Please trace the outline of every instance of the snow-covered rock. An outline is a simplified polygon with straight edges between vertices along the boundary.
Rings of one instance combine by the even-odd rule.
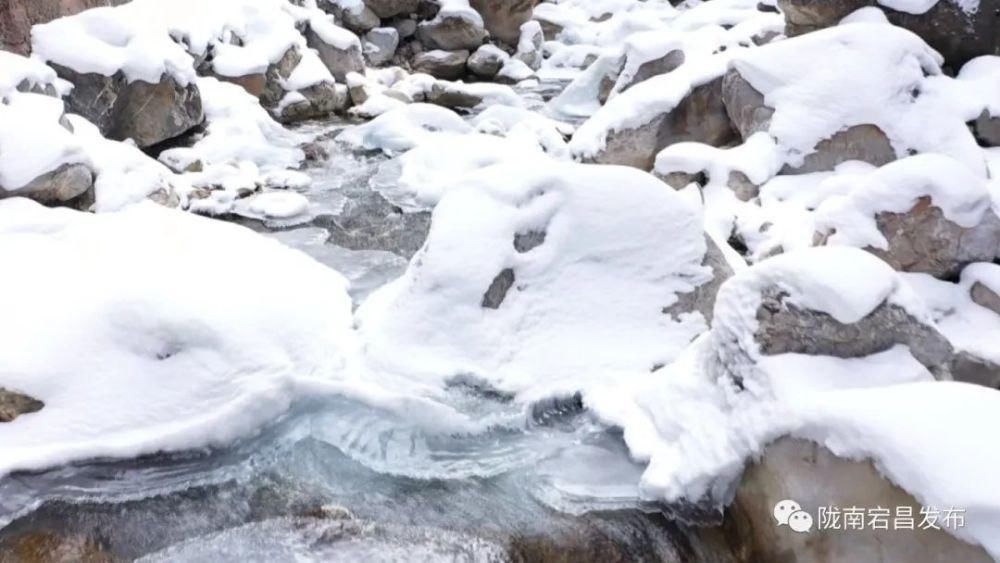
[[[819,189],[843,194],[828,198],[817,209],[818,242],[853,246],[866,249],[900,271],[927,273],[942,278],[954,278],[967,265],[974,262],[991,261],[1000,254],[1000,220],[994,208],[993,198],[988,183],[957,161],[944,156],[927,154],[902,159],[869,173],[837,175]]]
[[[461,79],[466,73],[466,64],[469,58],[469,50],[457,50],[451,51],[435,49],[421,53],[414,58],[413,67],[416,72],[425,73],[438,78],[453,80]]]
[[[519,40],[521,27],[531,18],[535,5],[540,4],[539,0],[470,0],[469,4],[482,16],[486,28],[492,37],[509,45],[516,46]]]
[[[510,57],[506,52],[496,46],[487,44],[482,46],[473,53],[472,53],[467,62],[468,69],[473,74],[478,77],[486,79],[494,78],[500,71],[506,62]]]
[[[135,205],[119,213],[95,214],[46,209],[22,198],[0,201],[0,259],[11,272],[0,284],[3,309],[0,332],[5,345],[0,355],[3,385],[45,402],[43,410],[0,427],[0,472],[40,469],[82,459],[134,457],[143,454],[225,444],[242,437],[283,413],[311,382],[341,377],[352,349],[351,308],[344,278],[304,255],[238,227],[150,204]],[[197,279],[211,279],[210,288]]]
[[[371,295],[357,314],[370,368],[405,375],[416,380],[439,381],[462,374],[473,374],[511,391],[525,391],[538,385],[577,390],[591,377],[605,378],[622,369],[649,371],[670,361],[708,324],[693,302],[682,308],[673,307],[687,295],[713,282],[713,268],[705,265],[707,249],[698,203],[664,188],[654,178],[633,169],[561,163],[547,160],[526,163],[522,160],[493,166],[459,178],[436,206],[428,240],[403,277]],[[705,294],[698,299],[710,303],[714,296]]]
[[[789,36],[796,36],[822,28],[833,26],[857,10],[868,7],[876,7],[882,10],[891,23],[909,30],[920,36],[944,56],[946,61],[956,69],[969,60],[980,55],[1000,55],[1000,38],[997,34],[995,14],[1000,7],[1000,2],[993,0],[779,0],[778,4],[786,18]]]
[[[451,0],[443,4],[440,11],[434,19],[423,22],[418,26],[417,35],[421,43],[428,49],[435,49],[447,51],[473,51],[482,45],[487,35],[481,16],[469,7],[466,0]]]
[[[349,72],[364,72],[364,61],[361,41],[356,35],[326,19],[315,17],[310,20],[309,27],[306,32],[306,38],[310,48],[316,49],[322,62],[337,81],[344,83]]]

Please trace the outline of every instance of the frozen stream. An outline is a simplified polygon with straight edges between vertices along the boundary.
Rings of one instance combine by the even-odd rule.
[[[126,461],[99,461],[33,474],[15,474],[0,482],[0,547],[22,554],[43,545],[43,551],[56,551],[62,542],[82,542],[95,553],[125,560],[164,561],[288,561],[565,560],[684,560],[705,549],[689,531],[661,516],[659,507],[641,502],[637,486],[643,468],[631,462],[619,432],[594,422],[575,397],[552,399],[527,407],[474,380],[457,379],[445,392],[447,405],[483,424],[485,431],[474,435],[432,434],[407,418],[339,397],[297,403],[287,415],[252,438],[224,450],[198,451]],[[319,155],[306,168],[314,183],[302,192],[312,202],[309,217],[289,223],[238,217],[230,218],[305,252],[350,278],[355,305],[377,287],[400,275],[430,228],[430,211],[403,207],[384,198],[374,186],[390,186],[397,171],[385,156],[352,154],[333,140],[343,122],[311,123],[297,130]]]

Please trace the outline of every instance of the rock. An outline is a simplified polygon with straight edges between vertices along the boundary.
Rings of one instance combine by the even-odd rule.
[[[702,264],[711,268],[712,272],[712,279],[689,293],[679,294],[677,303],[663,311],[673,316],[694,311],[701,313],[708,323],[712,323],[716,296],[723,283],[733,276],[734,272],[721,250],[710,237],[705,236],[707,250]]]
[[[427,49],[451,51],[472,51],[481,46],[486,38],[486,31],[463,13],[451,13],[441,12],[435,19],[419,24],[417,34],[420,41]]]
[[[322,118],[337,112],[342,112],[346,110],[350,101],[348,89],[345,85],[323,82],[297,92],[303,99],[282,106],[277,117],[281,123],[289,123],[312,119]]]
[[[812,153],[804,156],[803,164],[796,166],[787,165],[782,169],[781,174],[802,174],[835,170],[838,165],[851,160],[860,160],[879,167],[897,159],[897,155],[886,134],[877,126],[870,124],[860,124],[848,127],[819,142]],[[728,72],[723,79],[722,92],[725,107],[733,125],[745,141],[755,133],[769,130],[774,110],[765,104],[764,97],[734,69]]]
[[[364,58],[360,40],[345,30],[331,26],[332,30],[315,30],[311,27],[306,30],[305,36],[309,47],[317,50],[321,60],[338,82],[344,83],[349,72],[364,72]],[[334,36],[334,32],[340,32]]]
[[[475,108],[484,102],[484,97],[461,87],[461,83],[456,83],[444,81],[436,81],[426,95],[426,102],[452,109],[468,109]]]
[[[23,534],[0,542],[0,563],[115,563],[120,560],[111,555],[97,540],[84,536],[68,535],[47,531],[39,531]]]
[[[953,356],[950,366],[953,380],[978,385],[1000,390],[1000,366],[989,360],[965,351],[959,351]]]
[[[88,209],[94,201],[94,173],[86,164],[66,164],[31,181],[27,185],[16,190],[7,191],[0,185],[0,198],[17,196],[29,198],[45,205],[66,205],[80,209]]]
[[[970,124],[970,126],[977,140],[982,146],[989,147],[1000,147],[1000,116],[992,116],[988,110],[984,110],[980,116]]]
[[[366,33],[380,25],[380,18],[368,7],[362,3],[351,9],[343,9],[335,0],[319,0],[317,5],[326,12],[332,14],[339,23],[350,31],[360,35]]]
[[[390,25],[396,30],[400,39],[404,39],[409,38],[415,35],[417,30],[417,22],[409,18],[398,20]]]
[[[486,28],[492,37],[507,44],[512,46],[516,45],[521,35],[521,27],[532,18],[533,10],[540,0],[470,0],[470,4],[483,18]]]
[[[417,55],[413,62],[413,68],[415,72],[422,72],[438,78],[453,80],[461,79],[465,74],[465,68],[469,55],[469,51],[454,51],[432,50]]]
[[[656,155],[666,146],[681,142],[698,142],[714,146],[725,146],[737,141],[737,133],[733,129],[722,100],[722,77],[697,87],[671,111],[657,116],[651,121],[637,128],[609,132],[605,148],[589,160],[596,163],[625,165],[647,170],[653,170]]]
[[[681,50],[673,50],[660,57],[647,61],[640,65],[632,77],[619,87],[619,91],[623,92],[637,84],[655,76],[669,73],[678,68],[685,60],[685,53]]]
[[[530,21],[522,25],[520,33],[520,38],[515,58],[523,62],[530,68],[535,71],[539,70],[543,61],[543,55],[542,48],[544,40],[544,35],[540,24],[535,21]]]
[[[884,211],[876,215],[876,225],[888,243],[886,249],[868,247],[864,249],[885,261],[898,271],[926,273],[942,279],[955,278],[965,266],[975,262],[992,261],[998,254],[1000,247],[1000,218],[990,210],[985,213],[980,224],[968,229],[949,220],[928,196],[924,196],[908,211],[901,213]],[[825,244],[832,231],[818,232],[815,243]]]
[[[409,15],[417,12],[420,4],[420,0],[364,0],[365,5],[380,18],[385,19],[392,18],[401,15]]]
[[[29,53],[31,45],[31,29],[33,25],[47,22],[61,17],[75,14],[91,8],[124,4],[128,0],[4,0],[0,5],[0,49],[26,55]]]
[[[108,76],[92,73],[81,74],[55,63],[50,63],[60,77],[74,84],[74,88],[65,99],[68,112],[80,114],[96,125],[104,136],[116,140],[133,139],[140,148],[147,148],[167,140],[176,138],[204,122],[202,101],[197,87],[193,82],[184,86],[172,76],[164,75],[158,83],[151,83],[140,80],[129,82],[121,72]]]
[[[372,66],[381,66],[391,61],[399,44],[400,38],[399,32],[395,28],[389,27],[387,28],[377,28],[370,31],[365,37],[364,53],[369,62]]]
[[[486,79],[490,79],[495,77],[510,57],[507,53],[495,46],[487,44],[482,46],[473,53],[469,58],[467,64],[469,71],[478,77]]]
[[[898,305],[885,301],[857,323],[843,324],[827,313],[805,309],[788,300],[788,294],[777,285],[763,290],[761,303],[756,314],[758,327],[754,335],[762,354],[773,355],[790,353],[848,358],[860,358],[883,352],[899,344],[907,345],[914,357],[934,375],[943,379],[950,379],[949,365],[953,351],[951,344],[935,327],[926,324]]]
[[[20,416],[37,412],[44,408],[44,403],[26,395],[5,389],[0,386],[0,423],[7,423],[11,422]]]
[[[1000,296],[992,289],[981,282],[976,281],[970,288],[970,296],[975,303],[1000,315]]]
[[[875,0],[779,0],[779,6],[785,15],[787,35],[792,37],[822,28],[834,26],[846,16],[863,7],[876,6],[883,10],[891,23],[914,32],[945,57],[946,63],[956,70],[972,58],[983,55],[1000,55],[1000,26],[997,21],[1000,10],[1000,0],[980,0],[978,10],[971,14],[967,13],[955,1],[941,1],[930,3],[931,7],[924,14],[912,14],[894,10]]]
[[[992,560],[981,547],[967,544],[941,529],[923,529],[919,526],[921,503],[910,494],[888,481],[869,460],[854,461],[837,457],[823,447],[808,441],[783,438],[768,446],[760,458],[747,466],[735,494],[733,502],[726,510],[723,527],[732,545],[738,546],[747,561],[859,561],[883,562],[904,561],[940,562],[953,561],[984,562]],[[896,530],[890,525],[886,531],[867,526],[862,530],[818,529],[818,507],[887,507],[893,519],[899,507],[909,507],[916,521],[913,532]],[[812,515],[816,524],[809,533],[796,533],[787,526],[778,526],[773,517],[773,509],[780,501],[795,500],[806,512]]]

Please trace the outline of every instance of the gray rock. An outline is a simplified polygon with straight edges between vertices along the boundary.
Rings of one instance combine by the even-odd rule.
[[[883,10],[892,24],[908,29],[918,35],[945,57],[947,64],[956,70],[969,60],[982,55],[1000,55],[1000,19],[1000,0],[980,0],[977,12],[968,15],[954,1],[938,1],[924,14],[912,14],[893,10],[875,0],[778,0],[781,11],[785,14],[787,34],[791,37],[819,29],[836,25],[841,19],[860,8],[870,6],[877,6]]]
[[[381,66],[391,61],[399,44],[400,38],[399,32],[394,28],[388,27],[386,28],[377,28],[370,31],[365,37],[364,53],[369,62],[372,66]]]
[[[666,74],[675,70],[685,62],[685,53],[681,50],[672,50],[664,55],[653,60],[647,61],[640,65],[635,74],[631,79],[621,86],[620,91],[625,91],[637,84],[655,76]]]
[[[970,289],[970,296],[975,303],[990,310],[999,315],[1000,315],[1000,296],[992,289],[980,282],[975,282]]]
[[[894,530],[891,524],[886,531],[866,526],[864,530],[820,529],[815,526],[810,533],[796,533],[787,526],[777,526],[772,511],[779,502],[791,499],[799,503],[803,510],[818,518],[818,507],[881,507],[890,509],[894,518],[897,507],[909,507],[919,525],[921,503],[910,494],[888,481],[869,460],[856,461],[836,457],[828,450],[812,442],[783,438],[768,446],[761,457],[747,466],[736,490],[733,502],[727,509],[723,526],[732,545],[739,546],[746,561],[778,561],[825,562],[829,561],[902,562],[987,562],[992,560],[981,547],[967,544],[941,529]]]
[[[7,191],[0,185],[0,198],[9,197],[26,197],[45,205],[66,205],[86,210],[94,200],[93,186],[94,182],[94,172],[86,165],[77,163],[63,165],[38,177],[16,191]]]
[[[939,207],[934,206],[930,198],[925,196],[919,199],[913,208],[903,213],[883,212],[876,215],[876,224],[888,243],[887,249],[871,248],[864,249],[889,263],[897,271],[926,273],[942,279],[954,279],[966,265],[976,262],[988,262],[997,257],[1000,244],[1000,219],[993,212],[988,211],[979,225],[971,228],[965,228],[947,219]],[[824,244],[831,233],[819,233],[815,241],[819,244]]]
[[[20,416],[37,412],[44,408],[44,403],[26,395],[5,389],[0,386],[0,423],[7,423],[11,422]]]
[[[417,21],[407,18],[393,22],[392,26],[397,32],[400,39],[405,39],[414,36],[417,30]]]
[[[172,77],[165,74],[157,84],[138,80],[130,83],[120,71],[111,77],[93,73],[79,73],[55,63],[50,63],[60,77],[74,84],[74,88],[66,98],[68,112],[80,114],[96,125],[104,136],[116,140],[133,139],[139,147],[146,148],[179,136],[199,125],[205,120],[202,102],[197,86],[193,82],[184,86]]]
[[[426,95],[426,102],[452,109],[469,109],[474,108],[483,103],[483,97],[473,93],[462,87],[462,83],[453,83],[445,81],[438,81],[432,85],[431,89]]]
[[[358,10],[346,10],[340,7],[335,1],[329,0],[319,0],[317,4],[323,10],[333,15],[338,23],[347,29],[359,35],[366,33],[380,25],[380,18],[369,7],[362,5]]]
[[[514,285],[516,280],[515,273],[513,269],[508,268],[503,270],[495,277],[490,286],[484,294],[482,301],[482,308],[498,310],[505,299],[508,292]]]
[[[317,50],[322,61],[338,82],[342,83],[346,82],[346,75],[351,72],[364,72],[364,58],[360,41],[353,43],[348,47],[344,48],[326,43],[313,29],[306,29],[305,36],[309,47]]]
[[[470,5],[483,17],[486,28],[492,37],[512,46],[516,45],[520,37],[521,26],[531,19],[535,7],[541,0],[470,0]]]
[[[1000,116],[992,116],[988,110],[984,110],[980,116],[970,124],[972,130],[978,142],[982,145],[988,147],[996,147],[1000,146]]]
[[[417,12],[420,4],[419,0],[364,0],[365,5],[375,13],[379,18],[386,19],[402,15],[409,15]]]
[[[953,352],[951,344],[935,327],[925,324],[898,305],[885,301],[857,323],[843,324],[827,313],[804,309],[789,301],[787,293],[775,286],[764,290],[761,304],[756,313],[758,327],[754,336],[763,355],[774,355],[790,353],[848,358],[860,358],[886,351],[897,345],[906,345],[917,360],[939,379],[950,379],[949,365]]]
[[[604,150],[589,160],[596,163],[626,165],[649,171],[653,168],[656,155],[665,147],[678,142],[698,142],[719,147],[730,145],[737,140],[737,133],[733,129],[722,100],[722,77],[696,88],[671,111],[657,116],[651,121],[638,128],[609,132]]]
[[[469,51],[454,51],[432,50],[417,55],[413,62],[414,71],[429,74],[437,78],[452,80],[460,79],[465,75],[466,63],[469,57]]]
[[[467,63],[469,71],[478,77],[486,79],[492,79],[497,75],[508,59],[509,55],[500,49],[492,45],[487,45],[482,46],[473,53],[469,58]]]
[[[535,71],[539,70],[543,61],[543,54],[542,50],[544,39],[544,34],[540,24],[534,21],[529,21],[522,25],[520,33],[520,37],[515,58],[523,62],[530,68]]]
[[[420,41],[427,49],[435,50],[456,51],[462,50],[473,51],[483,44],[486,38],[486,31],[467,19],[456,15],[439,14],[435,19],[419,24],[417,34]]]
[[[758,132],[769,130],[774,110],[766,105],[763,95],[758,91],[733,68],[723,77],[722,94],[724,105],[734,128],[739,132],[741,137],[745,140]]]
[[[305,120],[322,118],[338,112],[342,112],[348,108],[350,99],[347,87],[343,85],[324,82],[299,91],[306,99],[284,106],[276,117],[279,121],[286,124]]]
[[[674,316],[694,311],[700,312],[710,325],[713,319],[716,296],[721,286],[725,281],[733,276],[734,272],[721,250],[707,234],[705,237],[707,248],[702,264],[711,268],[712,272],[712,280],[698,287],[692,292],[678,295],[678,302],[666,309],[664,313]]]
[[[979,385],[995,389],[1000,389],[1000,366],[991,361],[966,351],[959,351],[953,357],[950,365],[950,369],[954,380],[967,383]]]

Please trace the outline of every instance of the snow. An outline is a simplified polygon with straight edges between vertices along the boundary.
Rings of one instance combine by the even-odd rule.
[[[530,394],[540,386],[579,385],[590,378],[607,379],[622,371],[645,372],[672,359],[707,326],[699,313],[673,318],[662,311],[677,301],[677,293],[686,293],[710,279],[711,270],[701,265],[706,251],[698,204],[662,187],[655,179],[634,169],[547,162],[500,164],[457,179],[459,185],[448,190],[436,207],[428,240],[403,277],[372,294],[360,307],[358,318],[367,363],[373,371],[401,375],[407,381],[437,382],[462,373],[483,377],[501,388]],[[496,310],[484,307],[484,295],[501,272],[510,268],[516,281]],[[515,235],[545,231],[544,243],[524,253],[515,249]]]
[[[242,228],[145,203],[117,213],[92,215],[62,210],[49,210],[23,199],[0,200],[0,260],[6,263],[0,333],[7,344],[0,353],[5,385],[44,401],[44,410],[0,427],[0,472],[40,469],[72,461],[104,457],[132,457],[143,454],[224,444],[247,434],[284,412],[299,394],[297,381],[329,377],[344,369],[352,346],[351,307],[343,277],[300,254]]]
[[[64,108],[61,100],[45,95],[26,93],[17,93],[10,96],[5,103],[0,103],[0,187],[8,191],[15,191],[26,186],[35,179],[66,164],[87,163],[86,154],[80,139],[62,125]]]
[[[924,14],[934,7],[938,2],[943,1],[951,2],[968,14],[973,14],[979,10],[980,0],[878,0],[878,3],[891,9],[912,14]]]
[[[348,128],[337,137],[338,141],[355,148],[367,150],[380,150],[390,154],[404,152],[420,144],[433,133],[440,132],[467,133],[473,128],[452,111],[435,105],[419,103],[407,105],[387,112],[367,123]]]
[[[47,86],[52,85],[57,93],[64,94],[71,86],[68,82],[58,79],[55,71],[36,58],[29,58],[5,51],[0,51],[0,99],[6,98],[20,87],[25,85],[28,89],[39,87],[43,89]]]

